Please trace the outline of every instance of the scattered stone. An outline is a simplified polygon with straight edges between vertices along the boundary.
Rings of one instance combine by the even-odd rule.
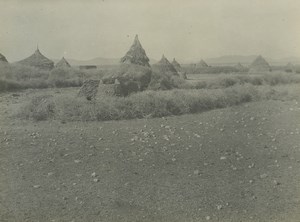
[[[265,173],[263,174],[262,175],[261,173],[260,178],[263,179],[267,177],[269,176]]]
[[[33,185],[33,188],[37,188],[35,189],[42,187],[39,185]]]
[[[255,165],[253,162],[252,164],[248,166],[249,169],[253,168]]]
[[[166,135],[164,135],[163,138],[168,141],[169,141],[169,137]]]

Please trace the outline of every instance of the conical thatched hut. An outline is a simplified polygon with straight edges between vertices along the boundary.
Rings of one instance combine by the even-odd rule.
[[[152,66],[152,70],[158,73],[165,74],[178,75],[178,73],[174,66],[169,62],[167,58],[163,55],[160,61]]]
[[[71,66],[65,58],[64,57],[54,66],[57,68],[70,68]]]
[[[197,67],[205,68],[208,67],[207,63],[206,63],[202,58],[200,62],[196,64],[196,68]]]
[[[250,65],[249,70],[249,72],[254,73],[270,72],[272,71],[271,67],[267,61],[260,55],[253,61],[254,62]]]
[[[8,62],[5,56],[0,53],[0,63],[8,63]]]
[[[294,72],[295,70],[295,68],[293,64],[292,63],[288,63],[285,67],[285,71],[288,72]]]
[[[175,58],[174,58],[172,62],[173,63],[171,63],[178,73],[180,77],[180,78],[185,79],[187,79],[187,77],[186,73],[182,70],[181,65],[177,62]]]
[[[139,65],[146,66],[150,67],[149,63],[149,59],[146,54],[146,53],[141,44],[138,38],[138,35],[136,35],[132,46],[131,47],[124,57],[123,58],[122,57],[120,62],[126,64],[134,64]]]
[[[173,65],[173,66],[177,71],[178,72],[182,71],[181,70],[181,65],[177,62],[175,58],[174,58],[171,64]]]
[[[239,63],[234,66],[237,70],[243,70],[245,67],[240,63]]]
[[[28,66],[32,66],[41,69],[46,70],[50,70],[54,68],[54,62],[47,58],[40,52],[38,48],[37,49],[30,57],[29,57],[25,59],[18,62],[20,64]]]

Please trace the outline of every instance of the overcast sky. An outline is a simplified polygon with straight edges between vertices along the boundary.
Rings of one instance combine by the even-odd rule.
[[[163,53],[169,58],[176,57],[179,61],[188,59],[197,60],[204,58],[226,55],[254,55],[261,54],[267,57],[279,58],[293,56],[300,56],[300,0],[294,0],[71,0],[67,1],[51,0],[0,0],[0,53],[4,54],[9,61],[16,61],[28,56],[33,53],[38,43],[43,54],[50,58],[59,58],[90,59],[96,57],[118,58],[124,55],[132,43],[135,34],[139,34],[139,38],[148,56],[155,59],[159,59]]]

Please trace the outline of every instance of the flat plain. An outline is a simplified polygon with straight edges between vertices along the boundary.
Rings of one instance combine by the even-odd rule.
[[[300,215],[300,159],[299,148],[300,110],[299,97],[246,103],[240,105],[193,114],[160,118],[112,121],[79,121],[63,122],[56,120],[37,121],[20,119],[15,116],[15,111],[32,97],[43,93],[76,95],[78,88],[28,90],[17,92],[0,93],[0,119],[0,178],[0,221],[179,221],[299,221]],[[294,88],[299,96],[299,85],[295,84]]]

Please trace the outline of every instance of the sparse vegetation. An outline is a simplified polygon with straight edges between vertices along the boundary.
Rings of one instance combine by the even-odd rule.
[[[107,70],[87,70],[83,71],[72,68],[56,68],[50,71],[41,70],[33,67],[18,65],[20,64],[6,64],[0,66],[0,92],[20,90],[29,88],[36,89],[58,87],[58,88],[67,87],[81,86],[84,80],[91,78],[100,79],[104,74]]]
[[[213,79],[208,80],[196,81],[191,83],[185,84],[182,87],[186,88],[205,89],[205,88],[210,89],[225,88],[237,85],[249,84],[257,86],[260,85],[266,85],[273,86],[283,84],[285,84],[300,83],[300,76],[298,75],[283,73],[270,73],[272,74],[256,75],[222,75],[217,77]]]
[[[182,66],[182,70],[190,74],[218,74],[222,73],[226,74],[233,73],[247,73],[249,69],[247,68],[242,69],[242,70],[232,66],[216,66],[202,67],[198,67],[195,65],[184,65],[186,66]]]
[[[224,89],[180,90],[158,91],[146,91],[134,94],[125,98],[104,96],[99,97],[96,101],[92,102],[72,96],[60,95],[34,98],[28,103],[22,107],[18,114],[22,118],[38,120],[43,120],[52,118],[67,121],[77,120],[90,121],[118,120],[125,119],[159,117],[174,115],[178,115],[201,112],[213,109],[236,105],[252,101],[284,98],[287,94],[286,89],[275,90],[271,87],[267,86],[254,86],[250,84],[246,84]]]

